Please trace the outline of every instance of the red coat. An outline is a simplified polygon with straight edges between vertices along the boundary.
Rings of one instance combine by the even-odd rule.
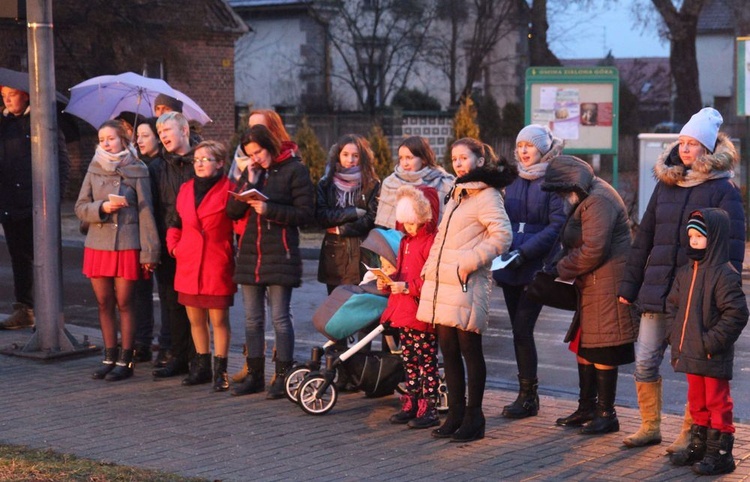
[[[168,252],[176,259],[175,290],[180,293],[223,296],[234,294],[237,289],[232,280],[234,269],[233,222],[226,214],[226,207],[228,192],[231,188],[230,182],[225,176],[210,189],[195,211],[194,183],[192,179],[181,186],[176,201],[176,209],[182,221],[182,228],[170,227],[167,233],[167,242]]]
[[[435,331],[433,325],[417,320],[416,316],[423,283],[421,272],[426,261],[435,238],[439,206],[437,192],[434,188],[426,187],[420,187],[431,206],[434,219],[422,226],[414,237],[406,234],[402,237],[397,258],[397,273],[391,277],[396,281],[407,281],[409,294],[390,294],[387,305],[381,317],[381,322],[390,321],[393,327],[405,327],[431,333]],[[396,228],[404,232],[402,223],[397,223]]]

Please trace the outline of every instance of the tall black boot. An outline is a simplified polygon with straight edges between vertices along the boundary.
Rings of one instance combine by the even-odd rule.
[[[692,471],[700,475],[716,475],[730,473],[735,470],[735,464],[732,453],[734,440],[733,433],[721,432],[716,429],[710,429],[707,431],[706,446],[706,453],[702,460],[692,466]]]
[[[248,367],[248,373],[242,383],[235,385],[235,386],[231,393],[234,396],[238,396],[257,393],[264,391],[265,387],[265,357],[252,358],[248,357],[246,360]]]
[[[211,353],[205,354],[196,354],[193,359],[188,376],[182,380],[182,386],[188,386],[210,383],[212,378],[211,361]]]
[[[133,370],[134,365],[133,361],[134,353],[134,349],[121,349],[119,358],[115,365],[115,367],[112,371],[108,373],[105,379],[108,381],[119,381],[133,376],[134,368]]]
[[[227,372],[228,357],[214,356],[213,361],[214,362],[213,369],[213,391],[218,392],[229,390],[229,380]]]
[[[466,401],[465,397],[461,397],[451,396],[451,391],[448,394],[448,414],[445,420],[441,426],[431,432],[432,437],[437,438],[449,438],[458,430],[462,423],[465,415],[466,405]]]
[[[538,379],[524,379],[519,376],[519,392],[516,400],[511,405],[506,405],[503,409],[502,416],[506,418],[520,419],[538,415],[539,406],[538,387]]]
[[[117,359],[118,353],[118,347],[112,348],[105,348],[104,353],[104,358],[102,362],[102,366],[96,369],[92,374],[92,379],[104,379],[108,373],[110,373],[115,367],[115,363]]]
[[[676,466],[687,466],[695,463],[701,461],[706,453],[707,445],[707,437],[708,427],[692,424],[690,428],[689,444],[687,448],[670,454],[670,462]]]
[[[483,438],[485,433],[485,419],[481,407],[466,407],[462,424],[454,433],[451,437],[451,442],[468,442]]]
[[[592,420],[595,412],[597,395],[596,380],[596,371],[593,364],[582,364],[578,363],[579,387],[579,397],[577,410],[567,417],[558,418],[555,425],[567,427],[578,427]]]
[[[293,365],[293,361],[280,361],[276,360],[275,373],[268,389],[266,398],[270,400],[273,399],[279,399],[285,397],[286,392],[285,389],[285,379],[286,375]]]
[[[618,372],[618,367],[613,369],[605,370],[595,369],[596,373],[597,394],[598,398],[596,411],[593,419],[581,428],[580,433],[586,435],[603,434],[619,431],[619,423],[614,406],[616,395]]]

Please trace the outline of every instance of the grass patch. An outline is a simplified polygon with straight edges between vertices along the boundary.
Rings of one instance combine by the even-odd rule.
[[[152,470],[141,469],[99,462],[70,455],[61,454],[48,450],[40,450],[19,446],[0,444],[0,481],[58,482],[77,482],[81,481],[94,482],[150,482],[155,480],[169,482],[205,482],[206,479],[188,478]]]

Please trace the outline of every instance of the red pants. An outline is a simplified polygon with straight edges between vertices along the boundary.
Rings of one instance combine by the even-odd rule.
[[[688,388],[688,402],[691,415],[695,424],[715,429],[721,432],[734,433],[735,429],[733,422],[733,403],[730,393],[729,380],[706,377],[698,375],[687,374]]]

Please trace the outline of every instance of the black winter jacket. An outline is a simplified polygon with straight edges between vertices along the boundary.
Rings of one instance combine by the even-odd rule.
[[[728,249],[729,217],[722,209],[701,209],[708,230],[707,246],[704,258],[699,261],[692,261],[678,270],[672,289],[668,297],[666,318],[671,351],[672,364],[675,371],[721,379],[732,379],[734,344],[747,323],[749,314],[740,275],[729,262]]]
[[[235,272],[233,279],[237,284],[256,285],[275,285],[297,287],[301,284],[302,262],[299,246],[299,228],[313,221],[314,210],[313,185],[307,168],[302,163],[300,158],[292,156],[280,162],[275,162],[260,176],[260,180],[256,185],[248,182],[248,168],[243,172],[238,182],[237,193],[252,188],[256,188],[268,197],[266,215],[259,215],[247,203],[241,202],[230,196],[227,205],[227,215],[234,220],[238,220],[248,215],[248,221],[243,234],[240,239]]]
[[[361,281],[360,244],[374,226],[374,221],[378,205],[379,182],[375,183],[368,192],[362,192],[354,205],[343,208],[336,206],[336,187],[330,177],[324,177],[319,182],[317,188],[315,216],[319,224],[325,229],[338,226],[340,235],[326,233],[322,244],[318,269],[318,281],[329,285],[352,284],[357,284]],[[365,216],[357,217],[356,208],[366,210]]]
[[[163,151],[162,156],[154,159],[148,166],[153,196],[154,213],[160,240],[162,244],[162,256],[168,256],[166,245],[166,235],[167,229],[176,216],[176,199],[182,184],[191,179],[194,175],[192,151],[183,156]]]
[[[686,170],[679,158],[676,142],[661,155],[654,168],[654,174],[658,182],[652,195],[627,259],[625,276],[618,290],[618,295],[632,302],[637,301],[637,307],[644,312],[664,313],[666,298],[670,290],[676,270],[688,262],[684,247],[689,245],[685,228],[691,212],[702,208],[717,207],[726,211],[730,217],[729,240],[729,258],[736,270],[741,272],[745,249],[745,216],[740,192],[731,180],[731,173],[738,158],[732,142],[721,132],[715,152],[695,161],[690,172],[699,184],[685,187]]]
[[[0,221],[28,219],[32,216],[33,197],[32,192],[32,169],[30,108],[22,116],[16,116],[5,110],[0,118]],[[58,130],[58,156],[60,195],[64,195],[70,164],[65,141],[62,132]]]

